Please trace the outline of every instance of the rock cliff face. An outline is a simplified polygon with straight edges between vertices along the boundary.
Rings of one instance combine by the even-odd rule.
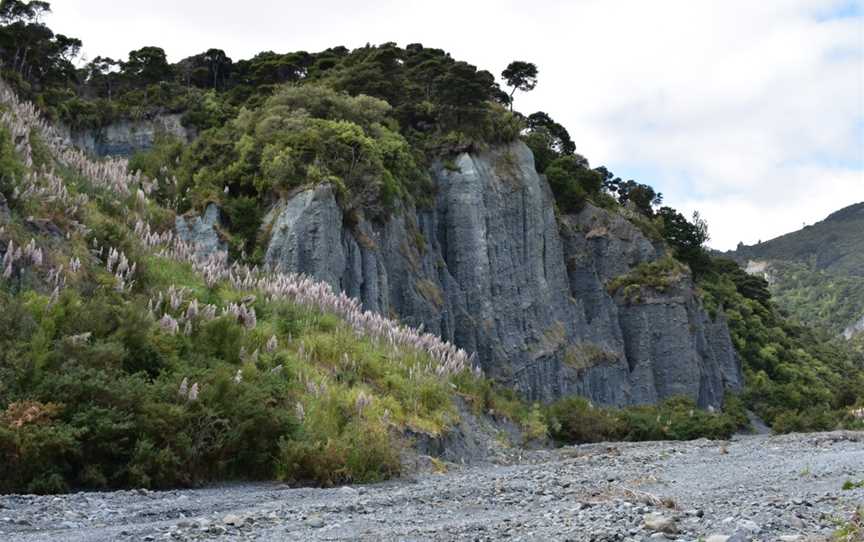
[[[135,121],[128,120],[120,121],[98,129],[74,131],[66,130],[66,139],[80,149],[92,155],[100,157],[109,156],[119,156],[128,157],[137,152],[152,147],[157,137],[161,134],[168,134],[179,138],[183,141],[189,141],[193,134],[180,124],[181,115],[177,114],[156,115],[154,118]]]
[[[720,406],[725,389],[739,389],[742,383],[740,365],[723,318],[712,320],[702,308],[687,277],[664,293],[646,292],[637,303],[608,294],[605,283],[636,265],[662,256],[665,248],[648,240],[629,220],[589,205],[577,215],[556,219],[550,187],[536,172],[530,150],[520,142],[479,155],[462,154],[453,167],[434,166],[437,194],[434,209],[404,208],[383,225],[364,221],[348,228],[330,186],[311,187],[274,206],[264,223],[271,237],[266,253],[266,263],[317,277],[361,300],[366,308],[400,318],[404,323],[421,326],[475,353],[484,371],[533,399],[547,400],[576,393],[606,405],[652,403],[673,395],[689,395],[702,406]]]
[[[860,319],[853,324],[849,326],[844,330],[843,335],[848,341],[855,337],[859,335],[864,334],[864,315]]]
[[[197,250],[204,254],[208,254],[220,251],[224,252],[228,250],[228,245],[220,236],[217,229],[221,222],[221,214],[219,209],[216,205],[211,203],[206,208],[202,217],[177,216],[175,220],[175,231],[180,239],[195,246]]]

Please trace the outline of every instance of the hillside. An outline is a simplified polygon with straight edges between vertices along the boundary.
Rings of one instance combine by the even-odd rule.
[[[858,203],[833,213],[824,220],[795,232],[752,246],[740,246],[728,255],[754,271],[764,274],[770,283],[770,289],[778,305],[798,320],[850,339],[864,331],[864,218],[864,203]]]
[[[833,213],[822,221],[794,232],[751,246],[740,245],[731,255],[739,261],[752,260],[771,260],[806,264],[813,271],[825,271],[838,276],[849,276],[864,277],[864,201],[847,207]]]
[[[38,21],[44,2],[5,2],[0,38],[4,82],[0,88],[0,305],[0,491],[55,492],[77,488],[172,487],[232,479],[272,479],[324,485],[399,477],[412,450],[458,460],[471,459],[510,434],[517,446],[525,440],[569,442],[727,437],[746,423],[745,407],[755,411],[780,432],[861,426],[853,412],[864,396],[864,369],[846,345],[785,318],[773,303],[766,282],[705,251],[706,225],[665,206],[651,185],[621,179],[578,154],[566,129],[541,111],[523,116],[490,73],[423,44],[335,47],[322,52],[264,53],[235,62],[215,48],[172,65],[158,46],[131,51],[127,61],[99,58],[77,70],[69,59],[76,40],[54,34]]]

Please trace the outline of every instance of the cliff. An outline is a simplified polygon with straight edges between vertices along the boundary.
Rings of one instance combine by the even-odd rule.
[[[191,140],[194,135],[193,131],[181,125],[181,114],[163,114],[138,120],[128,120],[118,121],[98,129],[71,130],[67,128],[63,130],[63,135],[68,143],[92,155],[101,157],[108,156],[117,156],[128,157],[139,151],[149,149],[160,135],[164,134],[176,137],[185,142]]]
[[[320,279],[362,301],[365,309],[394,317],[411,326],[420,326],[473,353],[484,372],[534,400],[549,400],[577,393],[605,406],[652,403],[677,394],[692,397],[702,407],[721,405],[725,390],[739,390],[742,385],[741,367],[722,314],[713,321],[703,309],[686,274],[662,292],[647,287],[638,300],[607,291],[607,282],[639,265],[665,256],[664,244],[650,241],[635,225],[619,214],[588,205],[579,214],[556,217],[553,197],[546,181],[535,170],[532,153],[521,141],[477,155],[462,154],[453,163],[433,165],[436,194],[434,208],[403,207],[384,224],[363,220],[349,227],[330,185],[311,186],[277,202],[265,217],[263,228],[268,235],[265,263]],[[202,218],[178,218],[176,231],[183,239],[197,241],[206,252],[224,247],[216,233],[218,210],[212,204]],[[149,144],[131,137],[135,129],[117,125],[105,133],[116,133],[110,148],[126,149]],[[103,144],[94,153],[105,154],[109,147]]]
[[[547,400],[576,393],[604,405],[653,403],[675,394],[695,398],[701,406],[720,406],[725,389],[741,388],[741,370],[724,319],[711,320],[702,308],[686,275],[664,292],[647,290],[637,301],[607,292],[607,281],[664,255],[663,245],[653,243],[624,217],[589,205],[579,214],[556,219],[553,197],[545,180],[535,172],[531,151],[520,142],[478,155],[461,154],[454,164],[432,168],[437,191],[434,209],[404,208],[383,225],[364,221],[348,228],[330,186],[308,188],[276,204],[263,224],[270,236],[265,258],[268,264],[319,278],[361,300],[366,309],[400,318],[406,324],[421,326],[474,353],[485,372],[535,400]]]

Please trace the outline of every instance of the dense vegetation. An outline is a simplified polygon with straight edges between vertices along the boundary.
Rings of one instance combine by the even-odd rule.
[[[627,440],[631,441],[650,440],[689,440],[699,438],[726,439],[748,423],[743,404],[738,397],[728,396],[722,414],[699,409],[692,400],[684,398],[673,398],[654,406],[637,406],[620,409],[605,409],[596,407],[582,397],[572,397],[552,403],[546,410],[550,433],[557,440],[569,443],[578,443]]]
[[[840,274],[827,271],[815,271],[806,264],[791,262],[772,262],[770,266],[771,284],[771,294],[779,306],[804,324],[818,327],[834,334],[839,335],[854,322],[864,317],[864,277]]]
[[[75,152],[50,144],[55,135],[39,124],[34,111],[15,101],[3,87],[3,124],[0,130],[0,262],[0,407],[0,491],[53,492],[71,488],[166,487],[233,478],[280,478],[288,481],[325,484],[383,479],[400,473],[405,430],[437,436],[459,418],[453,397],[459,393],[481,412],[491,409],[543,434],[527,405],[502,394],[471,372],[467,355],[436,339],[359,310],[357,303],[307,279],[264,272],[215,257],[203,261],[162,227],[172,215],[146,194],[154,187],[126,172],[123,162],[94,163]]]
[[[808,325],[816,327],[834,335],[839,335],[864,316],[864,244],[861,234],[864,229],[864,202],[835,212],[823,221],[778,238],[751,246],[741,246],[729,256],[744,264],[751,260],[764,263],[771,282],[770,290],[778,306],[792,317]],[[864,351],[864,336],[859,336],[851,342],[860,351]]]
[[[861,357],[842,340],[808,326],[804,326],[782,316],[772,301],[765,280],[746,274],[733,260],[713,259],[713,267],[697,281],[704,292],[704,300],[709,309],[718,313],[722,311],[728,320],[735,346],[744,363],[746,389],[744,396],[746,404],[766,420],[777,432],[830,429],[842,425],[857,425],[850,413],[852,406],[860,405],[864,394],[864,374]]]
[[[782,318],[762,280],[706,253],[707,225],[661,205],[663,196],[648,185],[620,178],[580,156],[566,129],[542,111],[526,116],[512,110],[514,93],[537,85],[537,66],[518,60],[502,74],[512,92],[501,91],[492,74],[420,44],[368,46],[352,51],[339,46],[319,53],[263,53],[236,63],[216,48],[171,65],[162,49],[144,46],[122,61],[98,57],[79,70],[71,62],[81,42],[54,33],[39,21],[47,3],[1,0],[0,52],[4,80],[20,95],[34,101],[42,115],[75,128],[100,127],[114,120],[178,111],[199,136],[189,146],[167,137],[131,160],[94,162],[58,146],[34,113],[3,90],[0,153],[0,491],[61,491],[72,487],[177,486],[230,478],[272,478],[321,484],[377,480],[398,474],[406,430],[438,435],[458,420],[457,394],[480,413],[492,410],[519,422],[529,437],[568,440],[725,437],[744,422],[743,406],[754,409],[779,431],[852,425],[848,410],[864,397],[861,363],[846,347]],[[576,212],[590,202],[625,214],[673,253],[607,285],[637,301],[641,286],[660,289],[693,276],[715,317],[726,315],[745,365],[748,386],[740,401],[729,397],[725,413],[702,412],[679,398],[655,407],[603,410],[574,398],[543,408],[531,406],[470,372],[464,352],[380,318],[369,325],[349,301],[310,281],[298,283],[253,267],[260,258],[261,212],[275,199],[307,183],[330,183],[349,219],[385,220],[403,204],[425,205],[432,192],[427,170],[432,161],[523,138],[550,184],[560,213]],[[170,233],[175,213],[199,210],[212,201],[222,206],[234,260],[197,261]],[[379,329],[398,330],[399,341],[383,339]]]

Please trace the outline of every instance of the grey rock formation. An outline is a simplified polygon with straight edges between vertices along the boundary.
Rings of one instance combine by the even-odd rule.
[[[181,124],[181,114],[162,114],[152,118],[134,121],[128,120],[119,121],[98,129],[67,131],[66,137],[70,142],[80,149],[92,155],[100,157],[109,156],[129,157],[136,152],[151,148],[160,134],[166,134],[174,136],[185,142],[191,140],[194,134]]]
[[[333,285],[338,285],[340,277],[345,267],[345,258],[341,249],[342,241],[342,212],[336,202],[330,186],[323,186],[316,190],[308,190],[301,193],[273,209],[265,220],[266,225],[270,230],[271,240],[266,255],[267,262],[286,270],[301,270],[314,269],[316,277]]]
[[[720,406],[725,390],[741,387],[741,368],[724,319],[711,319],[702,308],[687,275],[665,293],[649,292],[637,303],[607,292],[608,281],[664,254],[664,246],[653,242],[623,216],[588,205],[578,214],[557,219],[552,194],[545,180],[536,173],[530,150],[520,142],[478,155],[462,154],[452,168],[433,167],[438,192],[434,209],[403,208],[384,224],[365,221],[347,227],[330,186],[310,187],[275,205],[263,224],[270,236],[265,261],[284,270],[312,275],[361,300],[365,307],[429,330],[474,353],[485,372],[535,400],[548,400],[576,393],[606,405],[653,403],[673,395],[687,395],[703,406]]]
[[[846,340],[850,340],[854,337],[864,332],[864,315],[858,321],[853,324],[849,326],[844,330],[843,335]]]
[[[197,254],[205,257],[218,251],[228,251],[227,243],[220,237],[218,229],[221,225],[221,218],[219,209],[216,205],[211,203],[206,207],[204,215],[200,217],[190,217],[178,216],[175,220],[175,229],[179,238],[195,247]]]

